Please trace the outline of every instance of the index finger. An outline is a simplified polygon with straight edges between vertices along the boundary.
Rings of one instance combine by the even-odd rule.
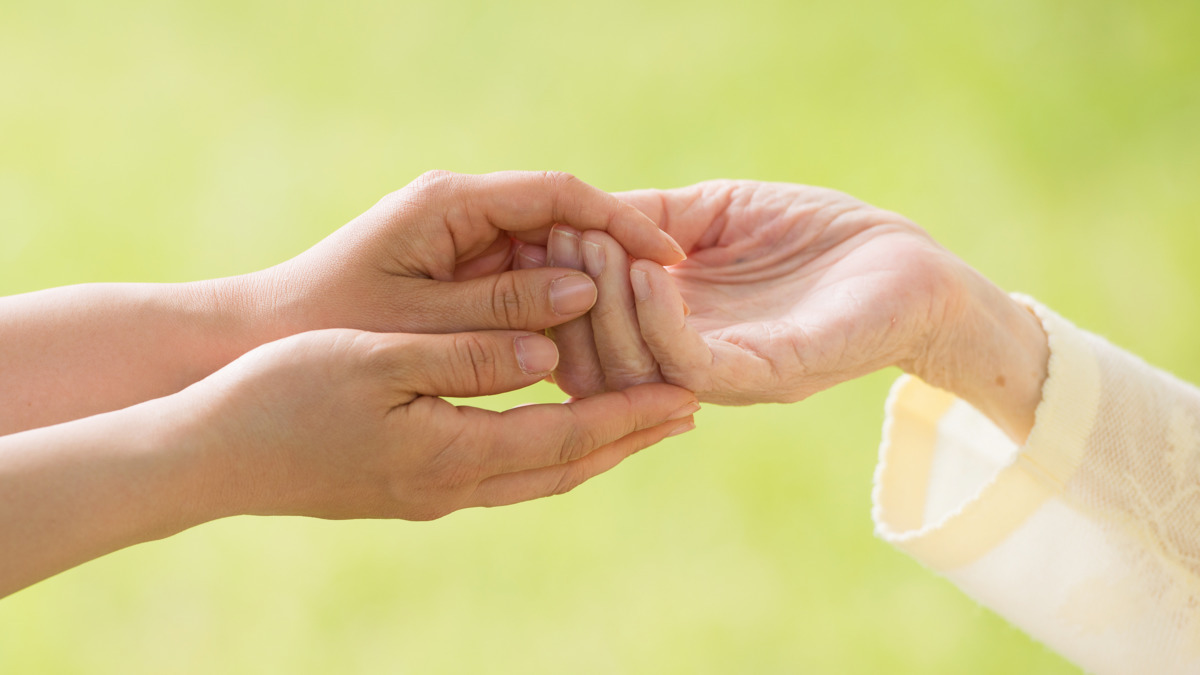
[[[635,208],[567,173],[548,172],[504,171],[490,174],[451,176],[462,183],[463,190],[445,191],[466,210],[464,218],[446,220],[456,241],[469,241],[489,235],[487,228],[496,228],[509,232],[522,241],[544,244],[550,227],[558,222],[581,230],[602,230],[608,232],[633,255],[654,260],[665,265],[675,264],[686,258],[682,248],[667,234],[659,229],[652,220]]]
[[[684,247],[685,252],[693,250],[701,238],[728,203],[728,193],[734,186],[719,182],[710,181],[672,189],[641,189],[612,193],[614,197],[632,206],[650,218],[658,227],[671,236]],[[630,251],[634,258],[638,257]]]

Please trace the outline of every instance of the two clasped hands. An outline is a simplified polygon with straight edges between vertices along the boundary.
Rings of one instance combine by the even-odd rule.
[[[254,274],[189,284],[118,284],[69,287],[0,299],[0,435],[0,596],[109,551],[235,514],[289,514],[333,518],[436,518],[465,507],[503,505],[565,492],[661,439],[690,430],[700,403],[794,402],[833,385],[888,366],[898,366],[969,400],[1018,440],[1029,430],[1045,373],[1045,338],[1034,317],[910,221],[832,190],[786,184],[717,180],[679,189],[608,194],[565,174],[509,172],[474,176],[435,172],[423,176],[294,259]],[[480,396],[523,388],[549,376],[573,399],[565,404],[526,406],[499,413],[452,405],[441,397]]]

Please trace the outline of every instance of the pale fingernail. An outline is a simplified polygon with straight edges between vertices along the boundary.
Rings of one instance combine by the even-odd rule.
[[[636,302],[644,302],[650,298],[652,293],[648,275],[645,271],[637,269],[633,269],[630,274],[631,284],[633,288]]]
[[[674,429],[666,435],[666,438],[681,435],[697,428],[694,422],[689,420]]]
[[[668,417],[667,416],[667,421],[685,418],[699,411],[701,407],[698,402],[691,402],[678,410]]]
[[[592,280],[582,275],[576,274],[559,278],[551,282],[549,294],[551,306],[556,313],[563,316],[579,314],[591,308],[596,301],[597,293],[596,286]]]
[[[554,342],[544,336],[534,335],[525,335],[514,339],[514,347],[517,360],[522,371],[528,374],[544,375],[553,371],[558,361],[558,352]]]
[[[523,260],[523,264],[525,268],[535,268],[542,267],[546,261],[546,253],[544,249],[536,249],[529,247],[521,247],[518,252],[518,256]]]
[[[587,241],[583,241],[583,255],[586,272],[593,278],[597,278],[601,275],[605,268],[606,257],[603,247],[598,243]]]
[[[683,259],[687,259],[686,253],[679,243],[675,239],[665,232],[661,232],[661,233],[667,242]]]
[[[580,238],[578,234],[561,226],[554,226],[549,241],[548,254],[551,266],[560,267],[566,267],[574,269],[582,269],[582,263],[580,249]]]

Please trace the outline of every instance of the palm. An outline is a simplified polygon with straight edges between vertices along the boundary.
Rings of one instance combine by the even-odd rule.
[[[709,373],[682,373],[705,399],[726,403],[797,400],[837,383],[913,357],[909,349],[938,324],[934,289],[947,282],[945,261],[952,258],[917,226],[898,215],[872,207],[833,190],[802,186],[735,181],[714,181],[668,192],[639,191],[621,196],[651,216],[689,251],[689,259],[669,271],[691,312],[686,322],[700,334],[715,356]]]

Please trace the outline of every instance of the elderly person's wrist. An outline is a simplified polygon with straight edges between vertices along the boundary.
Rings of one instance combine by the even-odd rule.
[[[957,283],[948,286],[939,301],[943,307],[941,325],[932,328],[928,342],[915,350],[916,356],[904,369],[931,384],[947,390],[965,400],[986,415],[1017,442],[1024,442],[1032,428],[1048,366],[1049,350],[1047,337],[1036,316],[998,287],[964,264]]]

